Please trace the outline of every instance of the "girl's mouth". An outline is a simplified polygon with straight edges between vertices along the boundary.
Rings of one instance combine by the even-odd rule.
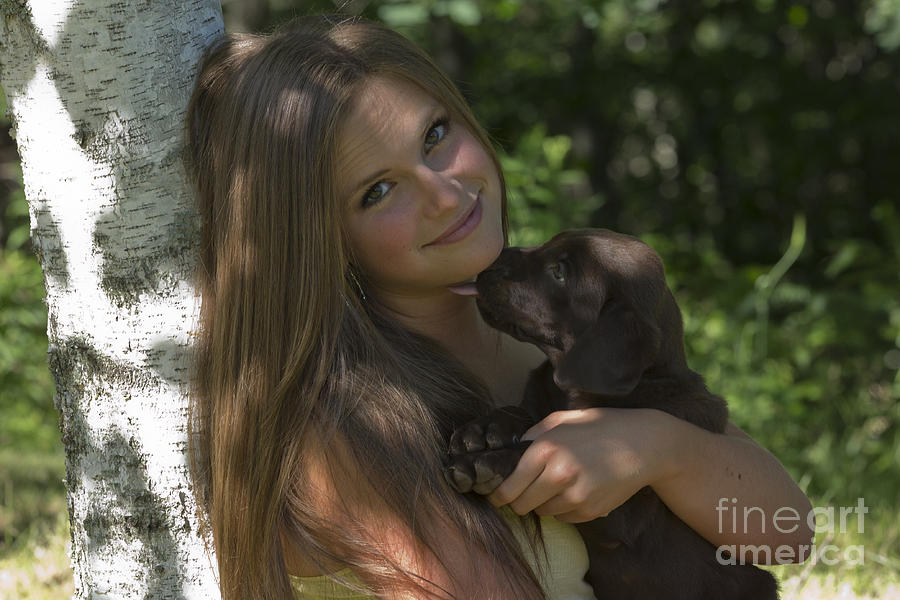
[[[482,215],[482,204],[480,192],[470,211],[434,241],[430,242],[426,246],[444,245],[454,243],[463,239],[469,235],[480,223]]]

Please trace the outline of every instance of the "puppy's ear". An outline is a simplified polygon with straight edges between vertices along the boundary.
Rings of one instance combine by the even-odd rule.
[[[562,389],[576,389],[607,396],[625,396],[635,388],[643,373],[652,363],[659,349],[661,334],[659,327],[640,316],[637,312],[618,303],[606,304],[597,321],[578,336],[573,346],[557,363],[554,379]]]

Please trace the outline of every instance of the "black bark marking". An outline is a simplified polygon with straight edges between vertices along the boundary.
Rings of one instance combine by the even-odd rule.
[[[36,207],[34,212],[37,223],[37,227],[32,230],[31,235],[34,250],[41,265],[45,280],[45,284],[59,285],[63,288],[67,288],[69,284],[69,268],[58,225],[46,208]]]
[[[158,232],[148,232],[149,223],[138,222],[127,214],[130,209],[143,210],[141,206],[129,206],[130,201],[121,200],[118,205],[103,212],[97,219],[93,236],[96,251],[101,255],[102,261],[100,268],[101,287],[118,308],[129,308],[139,304],[142,295],[167,296],[179,282],[191,279],[196,260],[196,251],[198,236],[198,220],[195,214],[185,211],[173,215],[167,224],[162,225]],[[145,246],[155,246],[148,250]]]

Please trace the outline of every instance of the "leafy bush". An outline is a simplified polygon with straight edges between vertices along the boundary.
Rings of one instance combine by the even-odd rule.
[[[16,224],[9,234],[5,248],[0,250],[0,412],[4,416],[0,421],[0,448],[27,447],[48,453],[59,447],[59,433],[56,427],[56,412],[53,406],[53,385],[47,364],[47,311],[43,302],[44,290],[41,269],[35,256],[23,248],[28,237],[27,212],[24,197],[20,192],[14,195],[6,211],[6,222]]]
[[[44,289],[40,264],[30,250],[28,210],[21,184],[21,172],[16,162],[7,162],[3,167],[4,181],[0,182],[0,250],[0,549],[1,556],[22,540],[42,538],[65,511],[63,478],[64,462],[53,401],[54,388],[47,362],[47,310],[43,301]],[[0,153],[14,156],[11,140],[3,132]],[[9,123],[0,123],[6,129]]]

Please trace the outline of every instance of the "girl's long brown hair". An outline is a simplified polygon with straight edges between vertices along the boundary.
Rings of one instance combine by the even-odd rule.
[[[189,164],[195,180],[202,221],[199,285],[202,301],[192,410],[191,465],[216,551],[223,600],[290,597],[292,593],[282,548],[282,540],[315,564],[345,564],[376,594],[404,588],[420,597],[447,597],[450,593],[398,567],[372,538],[371,525],[348,510],[340,527],[333,525],[308,484],[315,469],[349,470],[415,538],[421,549],[449,570],[458,598],[484,598],[480,577],[501,578],[510,598],[539,599],[544,595],[503,520],[483,499],[459,496],[446,485],[441,475],[441,459],[451,429],[490,408],[487,388],[438,345],[381,316],[361,297],[364,275],[357,270],[341,223],[334,168],[338,130],[365,82],[375,74],[402,77],[438,99],[477,136],[501,171],[490,143],[456,88],[418,47],[384,26],[362,20],[316,17],[298,21],[270,36],[228,35],[215,44],[203,60],[187,116]],[[472,554],[451,557],[442,532],[451,526]]]

